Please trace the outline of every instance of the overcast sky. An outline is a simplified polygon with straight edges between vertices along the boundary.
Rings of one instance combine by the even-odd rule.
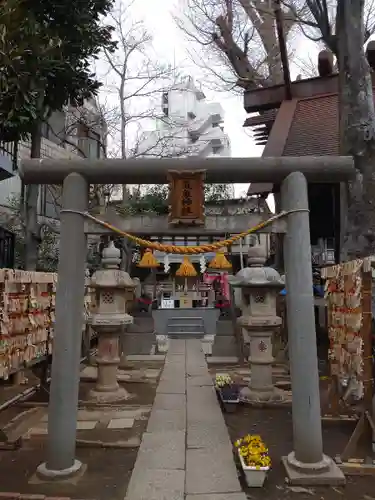
[[[183,34],[176,25],[172,17],[172,12],[176,10],[178,0],[136,0],[132,9],[137,19],[143,19],[148,29],[154,36],[153,45],[155,52],[162,55],[164,59],[176,64],[177,69],[181,65],[184,75],[190,74],[194,78],[200,80],[200,70],[193,65],[186,52],[187,43]],[[246,116],[243,106],[243,98],[222,92],[215,92],[203,86],[203,90],[209,100],[219,101],[223,107],[225,112],[224,127],[230,137],[233,157],[254,157],[261,156],[263,148],[255,145],[253,140],[249,134],[249,131],[245,132],[243,126]],[[317,49],[313,44],[301,39],[298,44],[298,52],[303,54],[308,59],[317,60]],[[235,185],[236,196],[244,194],[247,186],[243,185]],[[301,72],[297,64],[291,65],[292,78]]]

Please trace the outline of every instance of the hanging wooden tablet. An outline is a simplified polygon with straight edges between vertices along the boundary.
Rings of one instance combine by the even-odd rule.
[[[205,170],[191,172],[185,171],[180,172],[176,171],[168,171],[168,179],[170,188],[169,209],[169,223],[172,225],[204,225],[204,188]]]

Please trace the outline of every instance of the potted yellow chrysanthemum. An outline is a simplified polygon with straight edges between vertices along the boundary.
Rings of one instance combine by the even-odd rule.
[[[271,466],[271,460],[268,453],[268,449],[259,435],[252,435],[248,434],[242,438],[238,439],[235,443],[241,465],[246,478],[246,481],[249,487],[262,487],[264,483],[267,473]]]

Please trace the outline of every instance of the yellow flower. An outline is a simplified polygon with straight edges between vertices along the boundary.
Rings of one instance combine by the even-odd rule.
[[[268,449],[263,442],[259,435],[251,435],[249,434],[235,441],[234,443],[238,450],[238,452],[246,465],[258,468],[263,467],[271,467],[271,462],[270,458],[268,454]]]

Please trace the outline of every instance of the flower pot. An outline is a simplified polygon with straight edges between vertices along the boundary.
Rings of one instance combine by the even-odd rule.
[[[244,461],[242,455],[238,454],[240,460],[241,466],[245,476],[246,482],[249,487],[262,487],[266,478],[267,474],[269,470],[269,467],[259,467],[257,468],[253,466],[247,466]]]
[[[237,388],[217,388],[217,393],[222,407],[225,412],[232,413],[236,411],[239,400],[239,393]]]
[[[239,390],[238,386],[233,384],[229,386],[225,386],[219,389],[220,396],[223,401],[229,402],[233,401],[234,402],[238,402],[239,400]]]

